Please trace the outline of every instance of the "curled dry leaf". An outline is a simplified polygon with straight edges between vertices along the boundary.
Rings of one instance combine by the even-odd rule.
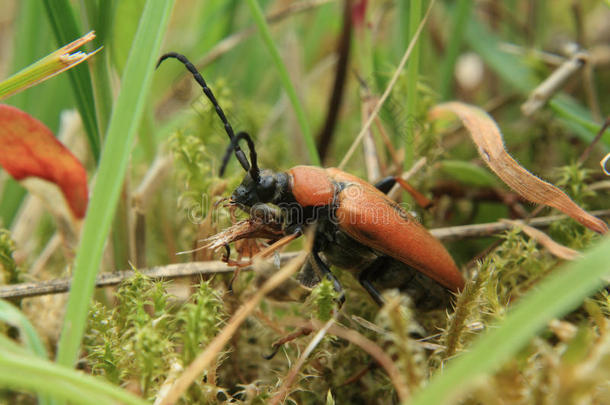
[[[501,221],[510,224],[516,227],[520,227],[524,233],[535,240],[546,248],[550,253],[559,258],[566,260],[574,260],[580,256],[580,252],[560,244],[556,242],[545,233],[533,227],[528,225],[521,221],[509,220],[505,219]]]
[[[473,140],[478,147],[478,151],[488,166],[511,188],[525,198],[533,202],[550,206],[563,212],[593,231],[603,234],[608,231],[607,225],[601,220],[587,213],[563,192],[553,185],[538,178],[519,165],[505,150],[502,135],[494,120],[483,109],[458,102],[447,102],[434,107],[430,112],[430,118],[435,119],[445,113],[450,112],[456,114],[468,130]]]
[[[279,222],[267,222],[255,217],[252,217],[248,219],[240,221],[220,232],[206,239],[207,244],[203,247],[207,249],[215,250],[233,242],[244,239],[258,238],[276,240],[284,236],[283,231]]]
[[[61,213],[66,211],[78,219],[82,219],[86,211],[88,200],[88,193],[86,172],[83,166],[71,152],[53,136],[52,132],[42,123],[21,110],[11,106],[0,104],[0,165],[16,180],[23,184],[27,189],[43,198],[51,212],[55,215],[60,215],[59,220],[71,220],[62,217]],[[53,184],[59,187],[64,200],[57,202],[54,195],[56,188],[48,186]],[[32,181],[36,178],[45,181]],[[62,209],[67,205],[68,209]]]

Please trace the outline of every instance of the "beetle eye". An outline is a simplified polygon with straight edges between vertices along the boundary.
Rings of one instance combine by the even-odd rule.
[[[267,175],[265,176],[261,176],[257,187],[257,192],[261,201],[267,202],[271,201],[275,192],[276,181],[273,175]]]

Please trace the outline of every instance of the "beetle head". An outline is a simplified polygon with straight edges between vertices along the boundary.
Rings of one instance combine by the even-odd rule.
[[[245,176],[241,183],[232,194],[230,201],[234,204],[241,206],[242,208],[251,207],[258,203],[277,203],[283,192],[284,186],[286,182],[283,175],[274,172],[270,170],[260,170],[257,163],[257,156],[254,144],[249,135],[244,132],[239,132],[232,141],[227,150],[223,159],[220,174],[222,176],[228,162],[235,148],[239,141],[244,140],[247,142],[250,153],[250,158],[249,167]]]
[[[264,170],[259,174],[258,181],[254,180],[249,172],[245,176],[240,185],[236,188],[231,197],[231,202],[241,206],[250,207],[258,203],[273,203],[276,197],[277,191],[277,185],[276,174],[270,170]]]

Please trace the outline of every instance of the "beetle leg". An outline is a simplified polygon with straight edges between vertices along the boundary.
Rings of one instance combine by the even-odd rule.
[[[297,276],[297,280],[304,286],[308,288],[312,288],[313,287],[320,282],[320,277],[314,268],[311,255],[309,255],[305,263]]]
[[[385,194],[386,194],[391,190],[393,186],[397,183],[406,191],[410,194],[418,205],[425,209],[430,208],[433,204],[431,200],[426,197],[412,186],[405,180],[399,177],[391,176],[382,179],[375,184],[376,188]]]
[[[378,272],[380,267],[384,263],[380,262],[384,259],[382,258],[376,260],[370,265],[361,272],[358,279],[363,288],[367,291],[373,300],[381,307],[385,304],[385,301],[378,290],[373,286],[372,281],[374,279],[374,275]]]
[[[342,306],[345,301],[345,294],[341,285],[337,278],[333,275],[330,269],[327,264],[323,262],[319,255],[318,251],[312,251],[311,255],[314,260],[316,265],[321,273],[331,281],[336,292],[339,293],[339,299],[338,297],[339,306]]]
[[[393,176],[388,176],[375,183],[375,187],[386,195],[389,192],[396,182],[396,178]]]

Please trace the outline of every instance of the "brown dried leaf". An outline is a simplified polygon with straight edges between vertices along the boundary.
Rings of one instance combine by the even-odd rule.
[[[608,231],[607,225],[601,220],[587,213],[558,188],[549,183],[544,181],[533,175],[517,163],[507,152],[504,148],[503,139],[499,129],[494,120],[483,109],[458,102],[447,102],[434,107],[430,112],[430,118],[435,119],[447,112],[451,112],[457,115],[468,130],[483,159],[494,172],[511,188],[525,198],[533,202],[550,206],[563,212],[593,231],[603,234]]]
[[[574,260],[580,256],[580,252],[560,244],[556,242],[543,232],[526,224],[521,221],[507,220],[505,219],[500,222],[505,222],[517,227],[521,227],[524,233],[545,247],[550,253],[559,258],[566,260]]]
[[[240,221],[228,228],[204,240],[208,243],[203,248],[214,250],[222,247],[227,244],[243,239],[259,238],[276,240],[285,235],[281,228],[281,224],[273,222],[264,222],[254,218],[244,220]]]

